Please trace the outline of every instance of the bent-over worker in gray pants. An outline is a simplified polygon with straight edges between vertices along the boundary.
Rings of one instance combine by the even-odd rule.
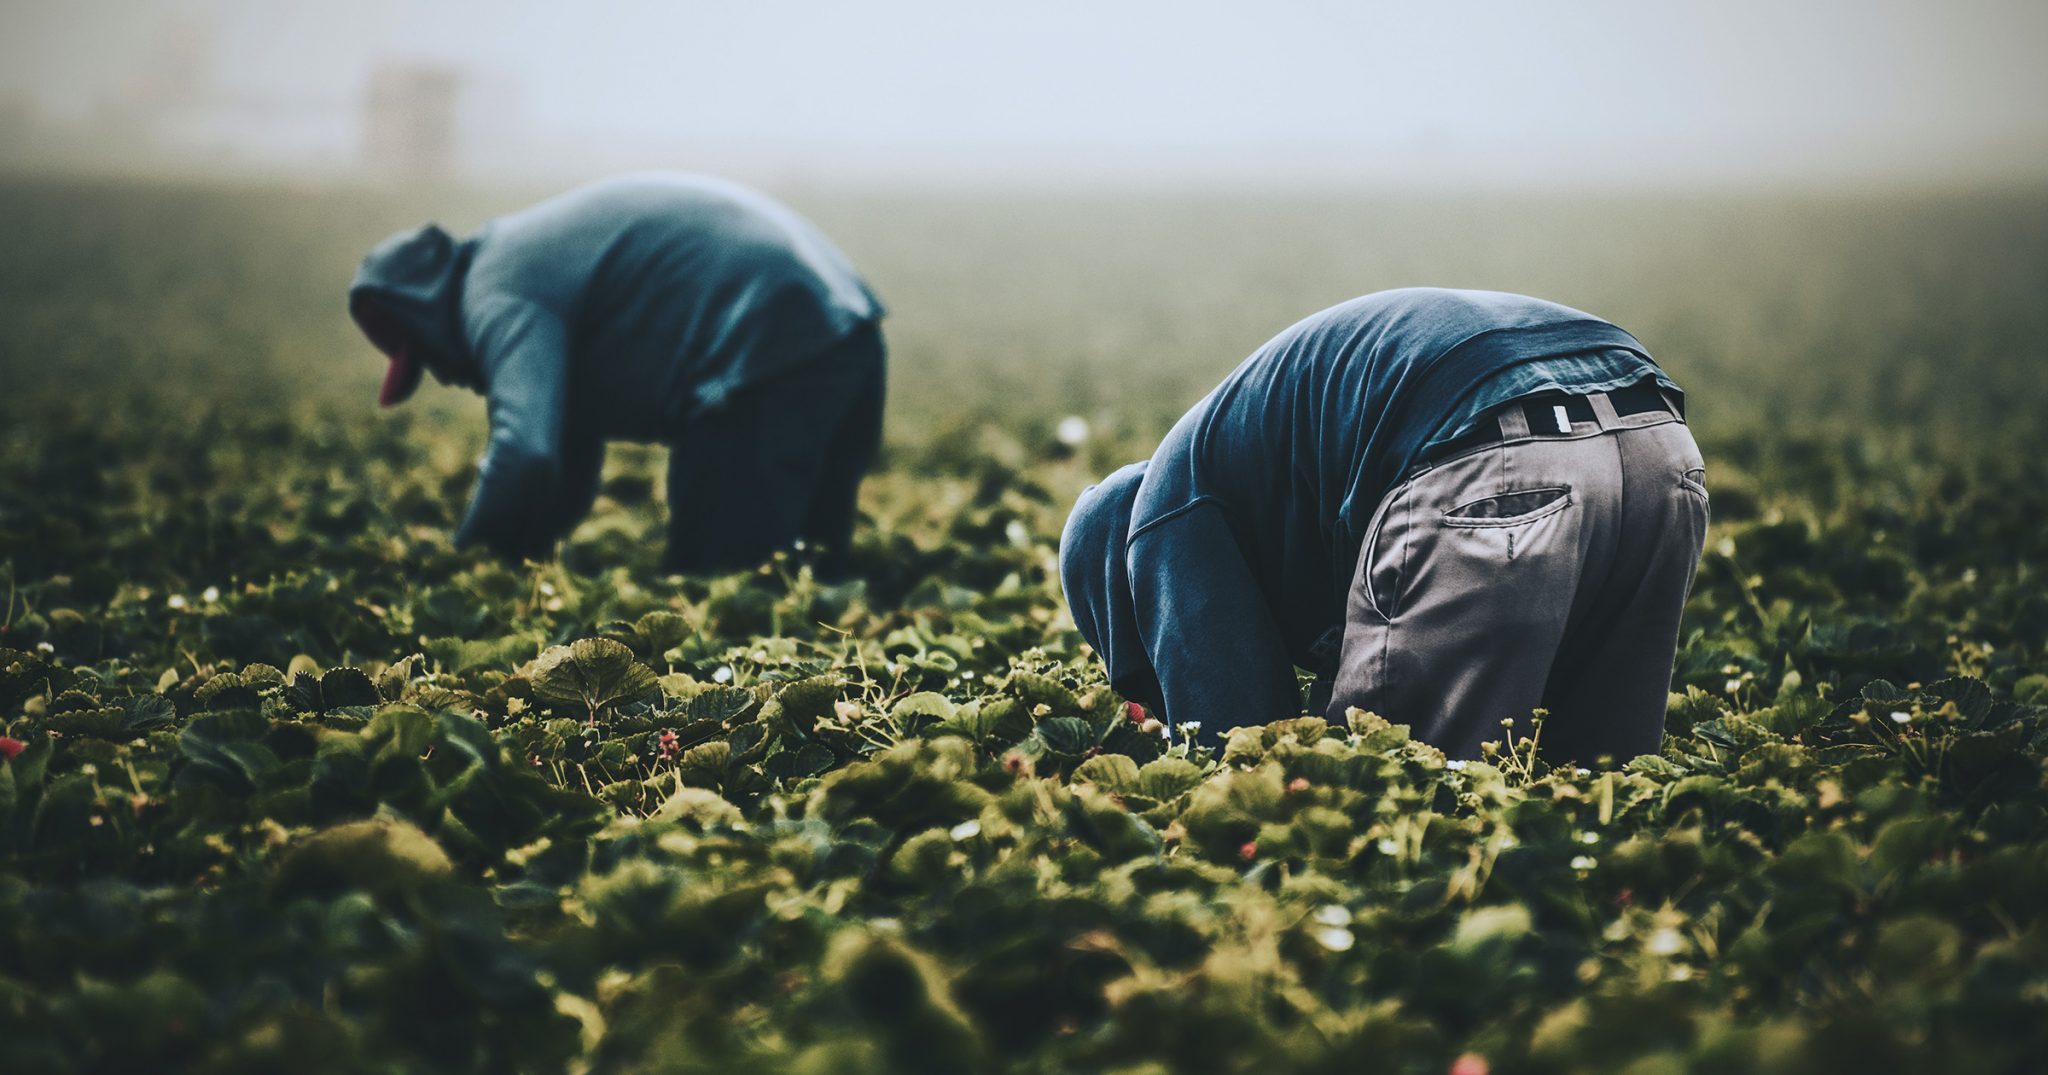
[[[1551,711],[1540,745],[1551,760],[1619,760],[1658,748],[1683,603],[1701,552],[1708,514],[1702,461],[1683,418],[1683,395],[1632,335],[1597,317],[1538,299],[1493,292],[1407,289],[1365,296],[1310,317],[1270,341],[1186,414],[1148,462],[1125,467],[1082,494],[1062,536],[1061,575],[1078,627],[1105,662],[1113,688],[1214,744],[1225,729],[1323,710],[1339,721],[1352,706],[1382,714],[1455,757],[1477,757],[1483,742],[1527,733],[1534,708]],[[1297,668],[1317,676],[1306,704],[1298,689]]]

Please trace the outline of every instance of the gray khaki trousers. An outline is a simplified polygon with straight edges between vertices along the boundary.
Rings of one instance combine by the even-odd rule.
[[[1681,614],[1702,550],[1709,512],[1702,457],[1684,421],[1665,410],[1618,416],[1606,395],[1591,396],[1595,420],[1534,431],[1522,407],[1509,405],[1500,416],[1503,440],[1427,465],[1386,496],[1366,534],[1352,587],[1329,714],[1340,722],[1350,706],[1375,712],[1456,758],[1477,758],[1483,742],[1520,739],[1530,734],[1532,709],[1548,710],[1538,748],[1547,760],[1616,763],[1659,749]]]

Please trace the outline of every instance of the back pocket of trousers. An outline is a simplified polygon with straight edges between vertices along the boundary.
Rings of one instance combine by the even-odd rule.
[[[1692,468],[1682,473],[1680,479],[1681,486],[1690,490],[1704,499],[1708,498],[1709,494],[1705,484],[1705,468]]]
[[[1444,512],[1442,521],[1446,526],[1463,527],[1513,527],[1535,521],[1561,510],[1570,503],[1570,489],[1564,485],[1501,493],[1457,506]]]

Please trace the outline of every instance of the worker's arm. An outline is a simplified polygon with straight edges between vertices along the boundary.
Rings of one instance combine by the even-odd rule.
[[[540,305],[511,297],[492,297],[473,311],[471,345],[487,378],[486,391],[490,433],[475,492],[455,539],[458,547],[482,543],[503,558],[514,560],[545,555],[565,526],[558,514],[564,476],[563,433],[569,359],[567,329],[558,315]]]
[[[1219,505],[1206,500],[1143,528],[1130,542],[1128,556],[1131,589],[1140,632],[1161,686],[1166,720],[1177,726],[1199,721],[1198,740],[1217,745],[1226,730],[1301,715],[1293,665],[1265,599],[1250,572]]]

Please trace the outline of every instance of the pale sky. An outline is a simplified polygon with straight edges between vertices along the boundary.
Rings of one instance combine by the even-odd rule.
[[[160,93],[181,55],[204,57],[207,96],[315,124],[352,108],[374,63],[391,56],[452,62],[477,73],[481,107],[533,144],[576,144],[612,158],[749,157],[817,173],[1234,173],[1344,171],[1424,181],[1512,174],[1539,180],[2036,177],[2048,174],[2048,1],[1791,0],[1784,2],[1367,3],[1044,0],[1012,5],[953,0],[512,3],[486,0],[65,0],[0,0],[0,101],[45,117],[89,116],[106,101]]]

